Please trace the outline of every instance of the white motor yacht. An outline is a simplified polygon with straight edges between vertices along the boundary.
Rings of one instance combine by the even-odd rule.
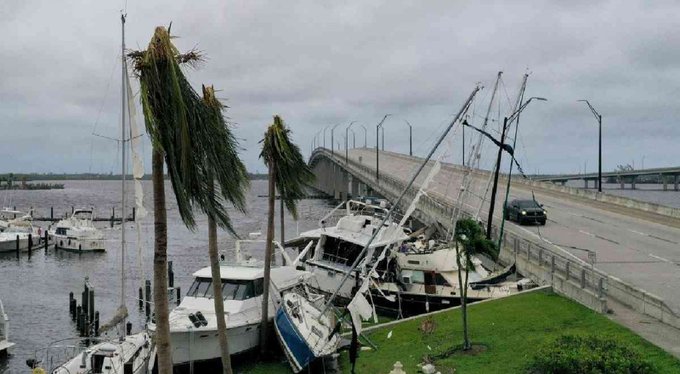
[[[332,294],[336,289],[374,233],[378,232],[364,257],[357,259],[366,265],[371,264],[387,245],[396,247],[409,238],[407,229],[392,221],[388,221],[381,227],[383,208],[373,206],[360,202],[350,200],[345,205],[347,214],[339,218],[335,226],[324,227],[325,222],[322,218],[322,228],[303,233],[299,236],[316,242],[312,253],[307,259],[303,259],[305,269],[314,275],[315,282],[311,282],[310,286],[325,294]],[[335,302],[343,304],[349,301],[353,294],[352,290],[358,281],[353,272],[348,280],[342,286],[338,292]]]
[[[76,209],[71,216],[58,222],[49,229],[49,234],[50,242],[54,243],[56,249],[60,249],[77,252],[90,252],[105,251],[104,238],[103,233],[93,224],[93,210],[89,209]]]
[[[225,315],[230,354],[242,353],[258,346],[260,338],[260,329],[264,270],[262,261],[251,259],[241,260],[241,247],[247,243],[258,245],[260,250],[264,252],[265,241],[260,240],[241,240],[236,242],[236,261],[229,263],[223,262],[220,267]],[[177,365],[202,362],[220,359],[221,355],[217,330],[217,316],[214,309],[213,290],[211,268],[205,267],[194,273],[194,282],[178,307],[170,312],[170,330],[173,353],[173,364]],[[281,293],[299,284],[309,277],[309,272],[297,270],[292,266],[273,266],[271,272],[270,297],[272,301],[267,312],[268,318],[272,319],[281,302]],[[155,329],[155,325],[149,325],[151,331]],[[279,250],[284,250],[275,242]],[[285,263],[291,263],[289,259]]]
[[[8,334],[9,326],[9,319],[6,313],[5,313],[3,305],[0,299],[0,357],[7,355],[9,349],[14,346],[14,343],[10,342],[8,337],[9,333]]]

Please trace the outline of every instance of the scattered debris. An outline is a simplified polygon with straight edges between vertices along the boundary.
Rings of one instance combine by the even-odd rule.
[[[420,329],[424,334],[432,334],[436,329],[436,323],[432,317],[433,316],[430,316],[423,320],[421,324]]]
[[[393,366],[393,370],[390,371],[389,374],[405,374],[407,373],[403,370],[403,366],[400,361],[397,361]]]

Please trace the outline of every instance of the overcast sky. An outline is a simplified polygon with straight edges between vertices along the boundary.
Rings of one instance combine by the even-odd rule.
[[[647,168],[679,165],[680,35],[677,24],[678,2],[588,1],[549,2],[409,1],[193,1],[127,0],[127,46],[131,49],[145,49],[156,25],[171,25],[176,45],[183,51],[197,46],[208,58],[200,69],[186,71],[190,81],[199,89],[201,83],[214,84],[230,107],[227,114],[236,125],[234,130],[241,141],[243,160],[251,171],[264,171],[257,144],[273,114],[282,115],[306,155],[315,132],[330,124],[355,122],[357,145],[364,145],[362,124],[368,128],[368,145],[375,144],[375,126],[385,113],[393,114],[385,123],[385,148],[408,153],[407,119],[414,127],[414,151],[424,155],[438,132],[460,107],[478,81],[485,85],[472,109],[476,123],[483,117],[497,71],[504,71],[500,92],[501,114],[506,114],[525,72],[530,72],[526,96],[545,96],[549,101],[532,103],[522,114],[517,152],[527,172],[579,172],[587,164],[588,172],[597,170],[597,122],[580,99],[588,99],[603,116],[604,170],[626,162]],[[119,137],[120,99],[120,12],[126,1],[3,0],[0,4],[0,132],[2,136],[0,172],[118,172],[116,143],[91,134]],[[460,162],[460,132],[447,143],[449,161]],[[343,124],[335,132],[336,142],[345,134]],[[143,153],[150,159],[150,146],[147,142]],[[499,118],[498,106],[491,117]]]

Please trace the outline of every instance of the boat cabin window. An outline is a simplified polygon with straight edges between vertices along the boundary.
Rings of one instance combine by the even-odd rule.
[[[263,279],[245,280],[222,279],[222,293],[224,300],[246,300],[261,295],[263,292]],[[214,290],[212,284],[212,280],[208,278],[196,278],[189,290],[186,296],[212,298],[214,295]]]
[[[56,227],[56,235],[67,235],[67,228],[62,227],[58,227],[57,229]]]
[[[323,260],[350,266],[354,262],[365,246],[356,244],[333,237],[325,237],[323,244]],[[378,257],[384,247],[375,248],[374,259]]]

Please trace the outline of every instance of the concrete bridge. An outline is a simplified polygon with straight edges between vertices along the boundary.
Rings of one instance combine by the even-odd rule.
[[[680,210],[595,192],[515,177],[511,185],[510,199],[535,197],[548,211],[547,226],[520,226],[506,221],[501,260],[505,264],[515,262],[520,273],[543,285],[548,284],[557,292],[573,299],[599,312],[614,312],[613,317],[680,358]],[[423,159],[385,151],[379,151],[379,170],[376,172],[376,149],[362,148],[350,150],[348,156],[318,147],[309,159],[317,178],[317,188],[340,199],[353,196],[378,194],[394,202]],[[418,204],[416,218],[428,223],[437,222],[450,231],[454,226],[452,219],[457,198],[466,169],[455,164],[443,164],[441,170],[428,187],[427,193]],[[490,175],[488,171],[476,170],[469,173],[472,180],[467,198],[463,203],[463,214],[485,220],[488,214],[488,202],[482,202]],[[498,239],[498,229],[501,219],[506,179],[501,176],[494,217],[494,237]],[[433,163],[431,161],[407,195],[402,210],[409,205]]]
[[[665,168],[657,168],[609,172],[602,172],[603,179],[615,177],[620,185],[621,189],[625,189],[626,184],[629,184],[631,189],[636,189],[636,182],[640,176],[658,176],[663,186],[663,190],[668,190],[671,184],[675,191],[679,191],[680,177],[680,167],[669,167]],[[593,188],[597,188],[598,180],[598,173],[589,173],[587,174],[553,175],[551,176],[538,176],[534,180],[547,181],[564,184],[568,181],[573,180],[580,180],[584,181],[584,187],[589,189],[589,182],[593,180]]]

